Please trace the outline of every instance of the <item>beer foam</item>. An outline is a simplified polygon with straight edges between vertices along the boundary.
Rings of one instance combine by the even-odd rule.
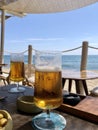
[[[53,72],[61,71],[61,68],[57,67],[51,67],[53,66],[49,67],[51,66],[47,67],[48,66],[44,67],[46,66],[42,67],[38,67],[34,68],[38,71],[43,71],[48,72],[52,71]]]

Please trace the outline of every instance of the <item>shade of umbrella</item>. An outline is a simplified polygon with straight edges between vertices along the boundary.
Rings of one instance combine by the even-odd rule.
[[[1,49],[0,47],[1,55],[1,63],[2,61],[3,54],[4,48],[4,26],[5,16],[5,12],[4,10],[9,13],[15,15],[20,16],[24,16],[26,14],[30,14],[28,13],[32,14],[37,13],[35,14],[44,13],[49,13],[62,12],[71,10],[80,8],[94,3],[98,2],[98,0],[0,0],[0,8],[2,11],[2,23],[1,27],[2,25],[1,32]]]
[[[16,14],[24,15],[22,14],[27,13],[50,13],[66,11],[75,9],[80,8],[86,6],[90,4],[92,4],[98,1],[98,0],[0,0],[1,5],[1,9],[4,9],[11,13]]]

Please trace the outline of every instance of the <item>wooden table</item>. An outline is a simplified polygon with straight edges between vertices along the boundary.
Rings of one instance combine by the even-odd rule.
[[[76,92],[80,94],[81,92],[81,88],[80,83],[81,83],[84,89],[85,94],[88,95],[88,87],[86,81],[86,80],[90,80],[97,79],[98,78],[98,74],[91,71],[69,71],[63,70],[62,73],[62,79],[63,87],[67,79],[69,82],[68,89],[69,93],[70,91],[71,93],[72,81],[75,81],[76,88]]]
[[[3,95],[7,96],[6,99],[1,101],[0,99],[0,109],[4,109],[8,111],[11,115],[13,120],[13,130],[33,130],[32,126],[31,125],[32,118],[36,115],[32,114],[25,114],[21,113],[18,111],[17,110],[16,101],[19,96],[26,95],[33,95],[33,88],[28,87],[24,87],[26,88],[26,91],[23,93],[10,93],[7,91],[15,85],[10,85],[8,86],[0,87],[0,95],[5,96]],[[63,130],[98,130],[98,125],[87,121],[81,119],[67,114],[60,111],[54,110],[54,112],[60,113],[62,115],[66,118],[67,124],[65,129]]]
[[[2,74],[2,67],[7,66],[7,64],[0,64],[0,74]]]

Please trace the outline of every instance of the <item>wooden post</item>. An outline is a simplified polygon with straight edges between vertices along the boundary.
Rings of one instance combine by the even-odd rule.
[[[0,10],[2,11],[1,16],[1,40],[0,53],[0,63],[2,64],[3,63],[4,53],[4,37],[5,23],[5,10]]]
[[[32,73],[31,71],[32,69],[32,45],[29,45],[28,48],[28,59],[27,72],[27,76],[30,77]]]
[[[29,45],[28,48],[28,64],[31,65],[32,63],[32,45]]]
[[[81,64],[80,71],[86,70],[87,63],[88,51],[88,42],[87,41],[83,41],[82,45],[82,49],[81,60]],[[83,94],[84,94],[83,84],[80,82],[79,81],[80,93]]]
[[[82,51],[81,62],[81,66],[80,71],[85,70],[86,70],[87,61],[88,51],[88,42],[87,41],[83,41],[82,46]]]

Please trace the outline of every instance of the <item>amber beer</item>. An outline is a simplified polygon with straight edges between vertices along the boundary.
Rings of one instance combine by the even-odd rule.
[[[62,88],[61,75],[61,71],[55,70],[36,70],[35,73],[35,87],[34,91],[35,89],[34,94],[35,95],[34,98],[35,103],[39,108],[46,109],[53,109],[59,107],[62,103]]]
[[[22,81],[23,81],[24,77],[24,62],[16,61],[11,61],[10,66],[10,80],[17,82]]]

